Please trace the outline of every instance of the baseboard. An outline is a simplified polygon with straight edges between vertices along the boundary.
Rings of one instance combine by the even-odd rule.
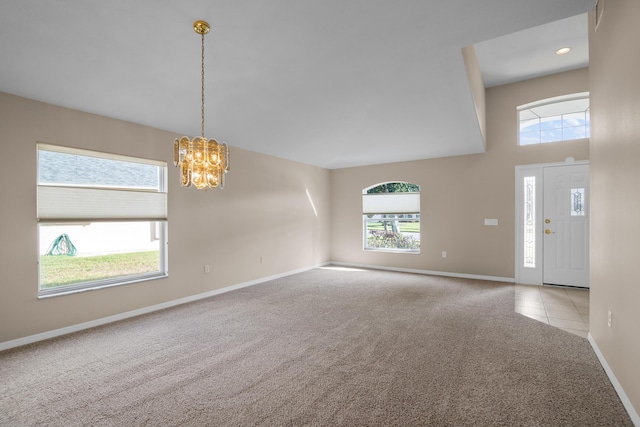
[[[627,396],[623,389],[599,348],[597,344],[589,332],[588,336],[588,340],[597,356],[602,366],[610,380],[620,399],[628,413],[632,421],[636,427],[640,427],[640,417],[638,413]]]
[[[441,276],[472,279],[504,282],[511,283],[515,283],[515,279],[510,277],[488,276],[471,274],[448,272],[426,270],[394,267],[374,265],[350,263],[334,262],[330,262],[329,265],[334,265],[348,267],[360,268],[381,270],[403,272],[420,274]]]
[[[314,266],[298,269],[222,288],[166,302],[98,319],[69,326],[0,343],[0,351],[5,350],[64,335],[122,320],[192,302],[220,294],[251,286],[265,282],[300,273],[322,266],[328,265],[330,263],[323,263]]]

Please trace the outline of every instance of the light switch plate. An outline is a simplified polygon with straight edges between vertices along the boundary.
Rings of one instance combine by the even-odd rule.
[[[484,225],[493,226],[497,226],[498,224],[498,219],[484,219]]]

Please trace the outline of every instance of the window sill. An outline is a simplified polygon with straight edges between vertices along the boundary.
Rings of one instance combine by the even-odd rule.
[[[66,286],[62,286],[59,288],[51,288],[39,291],[37,299],[46,299],[54,297],[73,294],[90,291],[137,283],[152,280],[160,279],[168,277],[168,273],[159,273],[151,275],[147,275],[126,280],[95,282]]]
[[[379,252],[388,253],[405,254],[420,255],[420,250],[416,251],[393,249],[376,249],[364,248],[366,249],[362,249],[366,252]]]

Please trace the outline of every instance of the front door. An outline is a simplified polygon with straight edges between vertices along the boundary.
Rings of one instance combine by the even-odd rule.
[[[543,222],[542,226],[543,260],[543,284],[550,284],[583,287],[589,288],[589,164],[579,164],[575,165],[543,167]]]

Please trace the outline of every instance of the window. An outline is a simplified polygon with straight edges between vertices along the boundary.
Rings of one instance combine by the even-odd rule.
[[[418,185],[405,182],[390,182],[376,185],[363,190],[363,204],[364,250],[419,253],[420,249],[420,192]]]
[[[571,188],[570,193],[571,194],[570,199],[570,212],[571,216],[585,216],[584,204],[585,202],[585,188]]]
[[[48,296],[104,287],[167,276],[167,199],[166,186],[167,164],[162,162],[38,143],[38,168],[37,209],[39,244],[39,296]]]
[[[523,222],[523,241],[524,245],[523,252],[523,268],[536,268],[536,176],[524,176],[523,181],[524,186],[523,193],[523,211],[524,215]]]
[[[589,93],[581,93],[568,96],[550,98],[518,107],[519,132],[518,145],[526,145],[589,138],[590,134]]]

